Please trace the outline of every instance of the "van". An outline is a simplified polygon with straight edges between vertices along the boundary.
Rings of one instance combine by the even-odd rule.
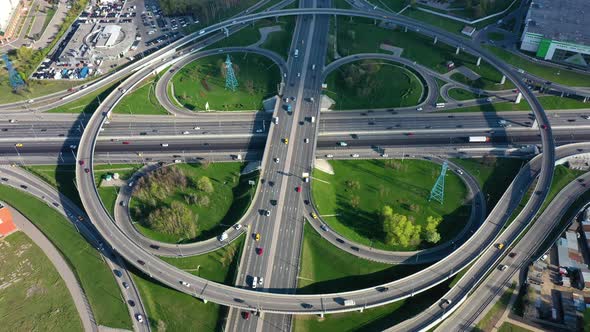
[[[279,118],[277,117],[273,117],[273,122],[274,124],[278,124]]]
[[[312,116],[310,121],[312,122],[310,123],[315,123],[315,116]]]
[[[228,238],[228,234],[225,232],[223,233],[222,234],[218,236],[218,240],[220,241],[223,241],[227,239]]]
[[[338,145],[342,147],[346,147],[347,145],[347,143],[343,141],[339,142],[338,141]]]
[[[355,301],[350,299],[346,300],[345,299],[343,303],[344,305],[345,306],[351,306],[355,305]]]
[[[298,57],[299,53],[299,50],[297,49],[295,49],[294,53],[294,57]]]

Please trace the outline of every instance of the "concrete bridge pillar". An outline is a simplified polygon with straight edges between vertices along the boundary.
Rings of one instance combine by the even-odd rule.
[[[478,66],[480,66],[481,62],[481,57],[478,57],[476,64]]]
[[[501,85],[505,84],[506,78],[506,77],[507,76],[503,75],[500,82]]]
[[[516,97],[515,104],[519,104],[521,101],[522,97],[522,93],[519,92]]]
[[[362,309],[361,307],[359,311],[361,314],[364,310],[364,307]]]
[[[406,26],[404,30],[406,32],[408,32],[408,27]]]
[[[324,313],[320,313],[320,318],[324,318]]]
[[[561,92],[561,97],[564,97],[565,93],[563,92]]]
[[[460,51],[460,47],[457,47],[456,50],[456,54],[458,55]]]
[[[204,299],[203,298],[203,303],[207,304],[208,302],[208,300]]]
[[[588,97],[584,97],[583,102],[586,103],[588,99]]]
[[[438,40],[438,38],[436,35],[434,39],[434,44],[436,44]]]

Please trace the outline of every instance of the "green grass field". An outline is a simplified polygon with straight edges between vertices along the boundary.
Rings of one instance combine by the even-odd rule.
[[[477,323],[476,328],[481,331],[488,331],[492,329],[507,307],[509,303],[511,297],[515,290],[515,284],[512,284],[501,296],[499,300],[498,300],[481,320]]]
[[[2,312],[2,331],[82,331],[82,325],[71,296],[64,282],[51,262],[39,247],[22,232],[16,232],[1,240],[0,241],[0,278],[3,286],[0,292],[0,312]]]
[[[94,92],[82,97],[78,98],[74,98],[72,102],[65,104],[53,109],[46,112],[50,113],[93,113],[99,105],[101,101],[105,99],[116,87],[120,82],[115,82]]]
[[[531,330],[512,324],[508,322],[504,322],[500,327],[498,330],[498,332],[532,332]]]
[[[490,212],[508,187],[522,166],[527,162],[526,160],[507,158],[469,158],[467,159],[452,159],[453,162],[461,166],[470,174],[476,178],[486,197],[487,209],[488,213]]]
[[[98,324],[118,328],[132,329],[132,325],[128,312],[113,274],[103,260],[95,248],[91,247],[88,243],[64,217],[52,208],[28,194],[6,186],[0,186],[0,199],[16,208],[40,229],[58,249],[71,266],[87,296]]]
[[[502,33],[496,32],[491,32],[487,34],[488,38],[491,40],[497,41],[501,41],[505,39],[506,37],[506,35]]]
[[[157,115],[167,115],[169,114],[163,106],[159,102],[156,97],[155,92],[156,80],[150,80],[140,83],[134,91],[130,91],[115,107],[113,111],[114,113],[123,114],[134,114]]]
[[[282,17],[278,18],[278,24],[280,24],[282,29],[281,31],[273,32],[269,34],[267,38],[260,47],[271,50],[281,55],[286,60],[289,54],[288,54],[290,47],[292,39],[292,35],[294,30],[295,24],[295,17],[291,16],[287,17]],[[276,23],[272,25],[276,25]]]
[[[474,93],[473,92],[458,88],[453,88],[448,91],[449,96],[454,99],[458,101],[481,98],[483,97]]]
[[[14,93],[9,83],[7,74],[3,60],[0,70],[0,89],[4,92],[0,94],[0,104],[8,103],[31,99],[53,93],[65,90],[82,83],[74,80],[70,81],[68,80],[64,81],[58,80],[31,80],[27,81],[27,87],[19,93]]]
[[[379,108],[413,106],[419,104],[425,95],[425,90],[420,79],[415,73],[407,69],[401,67],[392,62],[382,61],[369,60],[360,62],[347,64],[339,68],[330,74],[326,80],[328,87],[327,95],[336,101],[334,109],[339,110],[371,108]],[[358,82],[349,87],[346,83],[348,78],[347,71],[353,65],[357,68],[360,63],[365,64],[374,64],[380,68],[372,74],[368,74]],[[373,82],[368,85],[367,82]],[[364,89],[370,86],[370,89]],[[394,80],[390,79],[395,76]]]
[[[589,87],[590,85],[590,75],[586,75],[575,72],[542,65],[527,60],[500,48],[491,46],[487,46],[488,50],[490,51],[501,59],[532,74],[542,77],[553,82],[572,86]]]
[[[140,291],[142,299],[147,311],[152,329],[162,331],[219,331],[223,329],[224,319],[228,309],[211,302],[205,304],[201,301],[183,293],[178,292],[160,284],[138,271],[134,271],[134,280]],[[180,258],[161,258],[169,263],[193,274],[218,282],[233,286],[245,237],[243,236],[226,247],[204,255]]]
[[[443,29],[456,34],[460,34],[461,30],[463,29],[464,25],[463,23],[442,17],[432,14],[414,9],[409,8],[402,14],[404,15]]]
[[[364,160],[330,161],[335,173],[331,175],[314,169],[312,188],[314,202],[325,221],[337,232],[346,238],[356,242],[382,249],[395,250],[412,250],[429,247],[425,241],[418,247],[402,247],[385,244],[379,213],[384,205],[392,206],[394,212],[414,217],[416,225],[425,225],[428,215],[444,217],[438,228],[443,242],[453,237],[466,225],[470,210],[470,205],[463,205],[467,190],[460,178],[453,173],[448,172],[445,182],[445,205],[434,202],[428,202],[429,193],[439,174],[441,166],[427,161],[406,159],[405,161],[397,160],[391,161],[396,168],[387,168],[385,160]],[[345,183],[349,180],[358,180],[360,189],[350,189]],[[357,208],[351,207],[351,198],[356,195],[360,200]],[[412,212],[412,204],[416,206]]]
[[[424,265],[417,266],[403,265],[393,266],[364,260],[343,252],[325,240],[310,226],[306,223],[305,227],[299,284],[300,292],[310,293],[317,292],[336,292],[368,287],[403,277],[424,268]],[[441,297],[448,291],[449,281],[448,281],[426,292],[415,296],[407,300],[400,301],[373,309],[366,310],[362,313],[355,312],[342,314],[326,315],[323,320],[316,316],[294,316],[294,332],[314,331],[380,331],[415,315],[431,305],[434,299]]]
[[[226,54],[211,56],[197,60],[187,65],[177,72],[172,79],[175,95],[178,101],[190,110],[204,110],[207,102],[211,110],[224,110],[228,111],[243,110],[260,110],[264,99],[274,94],[280,81],[280,72],[278,67],[270,60],[260,55],[240,53],[231,53],[230,55],[239,85],[235,92],[225,89],[225,67]]]
[[[487,103],[475,106],[451,109],[446,110],[442,112],[494,112],[517,111],[526,111],[531,110],[530,106],[527,101],[523,99],[518,105],[512,102]],[[545,110],[579,109],[590,108],[590,103],[584,103],[577,99],[567,97],[551,96],[542,96],[537,98]]]
[[[220,283],[233,286],[236,276],[237,270],[244,244],[246,235],[244,234],[230,244],[222,248],[207,254],[188,257],[181,257],[175,258],[165,257],[161,257],[161,259],[185,271],[203,278]]]
[[[159,241],[174,243],[185,243],[205,240],[220,234],[239,219],[248,208],[256,188],[248,185],[248,180],[256,180],[258,174],[251,174],[240,178],[240,172],[245,164],[235,162],[233,163],[214,163],[205,168],[197,164],[182,164],[171,166],[180,168],[189,179],[189,184],[185,190],[177,190],[165,200],[157,205],[168,205],[174,201],[184,202],[184,194],[199,193],[192,183],[196,183],[197,179],[202,176],[206,176],[210,178],[215,189],[213,193],[209,194],[210,203],[208,207],[201,207],[194,205],[188,205],[194,215],[198,215],[198,236],[193,239],[182,239],[176,236],[160,233],[143,226],[139,223],[135,224],[138,230],[146,236]],[[134,220],[139,222],[142,216],[146,216],[149,212],[146,204],[135,197],[131,200],[130,207]],[[137,215],[133,212],[136,207],[140,209],[141,215]]]
[[[476,66],[477,58],[461,51],[457,56],[454,48],[440,42],[434,45],[433,40],[417,32],[406,32],[402,29],[384,29],[374,25],[372,21],[356,18],[351,22],[347,19],[341,17],[338,21],[338,41],[337,39],[338,52],[342,56],[358,53],[389,53],[380,48],[381,43],[403,48],[402,57],[415,61],[440,73],[447,73],[446,61],[453,61],[456,67],[465,66],[482,76],[479,80],[470,83],[479,88],[494,90],[511,89],[514,85],[508,81],[503,85],[499,84],[502,74],[483,60],[480,66]]]

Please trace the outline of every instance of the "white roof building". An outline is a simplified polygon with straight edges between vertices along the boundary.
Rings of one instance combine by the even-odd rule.
[[[16,8],[20,0],[0,0],[0,8],[2,8],[2,10],[0,10],[0,31],[3,33],[8,26]]]

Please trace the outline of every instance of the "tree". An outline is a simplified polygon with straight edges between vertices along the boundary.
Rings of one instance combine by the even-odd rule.
[[[424,234],[423,235],[425,240],[431,243],[438,243],[441,239],[440,233],[436,230],[438,226],[442,220],[442,218],[440,217],[436,217],[430,216],[428,217],[427,218],[427,223],[424,230]]]
[[[208,177],[204,176],[203,176],[199,178],[197,182],[197,188],[202,191],[208,193],[212,193],[214,190],[214,188],[211,181]]]
[[[350,203],[353,208],[357,208],[359,206],[360,202],[360,197],[356,195],[353,195],[351,198]]]
[[[165,206],[153,210],[144,221],[148,227],[156,231],[185,238],[195,238],[197,231],[197,227],[196,223],[198,219],[186,205],[179,202],[172,202],[170,207]]]
[[[420,239],[421,227],[414,224],[407,216],[399,214],[393,212],[393,209],[389,206],[385,206],[381,213],[383,224],[383,229],[386,234],[386,243],[393,245],[400,245],[406,247],[410,245],[419,243]]]

